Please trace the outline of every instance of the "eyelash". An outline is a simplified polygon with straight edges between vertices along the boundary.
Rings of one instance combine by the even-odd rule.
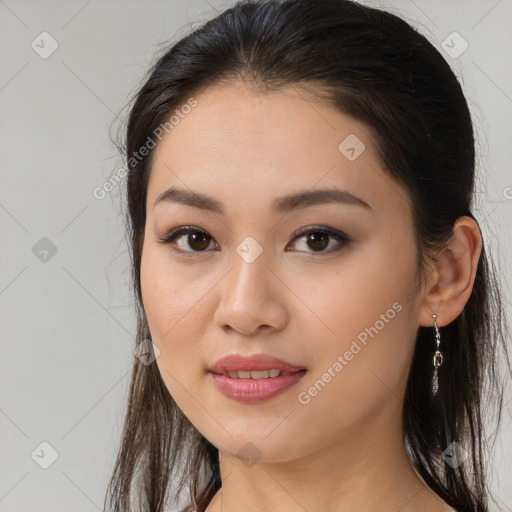
[[[342,244],[337,247],[338,248],[320,251],[302,251],[305,252],[315,254],[330,254],[339,250],[350,242],[350,240],[344,233],[321,226],[316,227],[310,227],[306,229],[300,229],[293,234],[292,242],[299,238],[311,233],[321,233],[326,234]],[[209,251],[184,251],[173,246],[173,242],[182,235],[194,233],[201,233],[214,240],[206,231],[193,226],[181,226],[173,230],[167,235],[163,237],[157,237],[157,242],[170,246],[171,251],[190,257],[194,254],[201,254]]]

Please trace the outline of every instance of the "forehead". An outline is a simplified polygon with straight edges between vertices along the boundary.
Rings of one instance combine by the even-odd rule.
[[[311,189],[325,185],[341,187],[359,195],[374,196],[377,202],[385,187],[398,187],[382,169],[375,150],[371,132],[365,124],[322,103],[305,89],[291,87],[272,92],[258,93],[240,84],[209,87],[193,97],[197,104],[179,117],[179,121],[162,139],[155,149],[148,190],[148,202],[152,204],[160,193],[174,184],[197,191],[206,191],[227,201],[243,195],[246,200],[263,195],[271,196],[284,195],[293,190]]]
[[[178,120],[174,115],[174,120],[179,122],[170,130],[156,149],[155,160],[163,150],[172,150],[177,158],[186,155],[188,159],[203,159],[211,158],[225,162],[221,155],[236,157],[243,153],[273,162],[280,157],[290,161],[319,157],[314,150],[314,144],[322,143],[319,150],[324,151],[329,148],[332,156],[339,157],[338,144],[349,134],[356,133],[365,144],[367,149],[373,149],[372,135],[364,124],[320,102],[318,98],[306,89],[292,86],[284,87],[272,92],[258,92],[242,84],[237,83],[213,86],[204,90],[194,97],[197,104]]]

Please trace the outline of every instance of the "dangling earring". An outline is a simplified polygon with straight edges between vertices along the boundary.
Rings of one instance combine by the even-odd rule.
[[[443,361],[443,356],[439,349],[440,343],[440,333],[438,328],[436,318],[437,320],[437,315],[433,313],[434,325],[435,329],[436,351],[433,357],[433,365],[435,369],[434,371],[432,389],[432,395],[434,396],[437,394],[439,386],[438,383],[438,369],[441,365]]]

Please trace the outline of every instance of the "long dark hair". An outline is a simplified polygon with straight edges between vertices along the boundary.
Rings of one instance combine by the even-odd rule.
[[[138,152],[172,114],[203,88],[239,79],[259,90],[277,90],[282,86],[309,86],[328,105],[367,124],[375,138],[379,156],[387,172],[408,190],[412,205],[418,260],[418,286],[425,280],[427,264],[450,239],[458,216],[469,216],[476,220],[471,212],[475,174],[475,145],[470,111],[459,82],[440,52],[410,25],[393,14],[346,0],[242,0],[171,45],[152,67],[134,98],[129,115],[125,139],[119,146],[126,161],[126,232],[131,251],[132,281],[136,301],[138,345],[151,337],[141,299],[140,268],[145,222],[146,195],[153,148],[142,158]],[[420,326],[403,405],[403,431],[411,462],[431,489],[458,512],[488,511],[489,494],[485,474],[485,456],[490,448],[483,419],[495,419],[494,438],[501,418],[503,386],[498,369],[500,348],[510,370],[506,336],[508,332],[496,271],[484,243],[471,296],[459,317],[441,329],[446,363],[439,369],[439,392],[435,400],[431,397],[433,328]],[[203,512],[221,484],[217,449],[194,428],[170,396],[155,364],[143,364],[135,357],[122,439],[105,500],[112,511],[163,511],[172,489],[174,503],[185,488],[190,494],[190,506]],[[452,442],[458,442],[469,454],[467,461],[454,469],[441,454]]]

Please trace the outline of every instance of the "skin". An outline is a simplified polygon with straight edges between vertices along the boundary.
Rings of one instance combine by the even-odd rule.
[[[147,215],[141,269],[143,301],[153,341],[161,351],[156,361],[168,391],[191,422],[219,451],[222,487],[208,506],[208,512],[262,511],[301,512],[380,511],[427,512],[452,510],[424,483],[411,466],[404,447],[400,421],[404,392],[419,325],[433,327],[432,314],[436,313],[439,328],[451,322],[459,315],[470,296],[482,244],[477,224],[469,217],[460,217],[451,241],[418,294],[412,294],[418,277],[409,197],[403,188],[384,172],[367,126],[320,103],[304,89],[288,88],[271,93],[257,93],[240,83],[210,87],[195,96],[199,104],[164,137],[155,150],[147,196]],[[266,352],[309,370],[298,385],[265,402],[250,405],[228,399],[218,391],[206,369],[218,359],[229,353],[254,353]],[[270,209],[273,199],[295,192],[327,187],[345,189],[367,202],[372,210],[353,205],[326,203],[275,216]],[[309,389],[365,329],[373,325],[397,302],[403,308],[377,332],[333,379],[306,404],[298,402],[298,393]],[[224,216],[170,201],[153,206],[157,197],[171,186],[207,194],[224,204]],[[174,244],[192,256],[177,254],[156,239],[183,225],[192,225],[208,234],[202,253],[185,233]],[[351,241],[344,246],[331,237],[319,250],[303,236],[293,239],[296,229],[311,226],[341,230]],[[355,134],[367,148],[351,162],[337,148],[349,134]],[[254,238],[264,251],[251,263],[245,262],[235,250],[248,235]],[[245,446],[257,463],[248,463],[236,453]]]

